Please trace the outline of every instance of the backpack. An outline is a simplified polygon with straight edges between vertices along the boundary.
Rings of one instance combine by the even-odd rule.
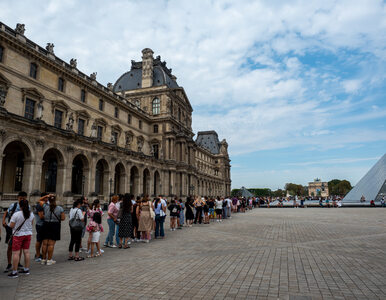
[[[12,217],[16,210],[17,206],[18,203],[16,202],[12,204],[14,205],[13,206],[11,211],[9,215],[8,213],[8,222],[10,222],[11,217]]]

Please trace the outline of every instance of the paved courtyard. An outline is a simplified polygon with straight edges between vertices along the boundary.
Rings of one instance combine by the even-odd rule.
[[[8,279],[4,274],[0,279],[0,299],[106,299],[294,299],[386,299],[386,209],[356,208],[326,209],[315,208],[297,209],[292,208],[276,209],[261,208],[242,214],[237,214],[230,220],[209,225],[202,225],[173,232],[167,231],[166,239],[153,241],[148,244],[134,244],[131,249],[106,249],[104,256],[79,262],[66,262],[68,240],[67,220],[64,224],[62,240],[57,244],[54,257],[58,264],[51,266],[42,266],[33,262],[30,276]],[[5,264],[5,247],[2,241],[1,252],[1,267]]]

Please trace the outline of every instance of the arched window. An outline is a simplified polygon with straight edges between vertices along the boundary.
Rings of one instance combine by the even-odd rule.
[[[160,114],[160,102],[159,98],[155,98],[152,102],[152,109],[153,115],[156,115]]]

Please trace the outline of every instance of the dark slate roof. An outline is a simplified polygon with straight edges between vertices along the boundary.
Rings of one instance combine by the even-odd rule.
[[[142,62],[138,62],[132,61],[131,71],[125,73],[118,79],[114,85],[113,91],[116,92],[137,89],[141,88],[142,76]],[[159,56],[153,62],[153,86],[159,86],[166,85],[170,88],[177,88],[179,87],[174,77],[171,72],[173,70],[166,68],[166,63],[161,61]]]
[[[197,135],[196,144],[208,150],[213,154],[219,154],[220,152],[221,143],[220,142],[217,133],[214,131],[202,131],[197,133]]]

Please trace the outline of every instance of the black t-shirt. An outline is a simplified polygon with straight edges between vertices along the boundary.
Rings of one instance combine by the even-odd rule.
[[[180,212],[180,206],[175,204],[170,204],[172,205],[169,205],[168,209],[170,212],[170,216],[175,216],[173,217],[179,216]]]
[[[209,209],[210,208],[214,208],[214,202],[213,201],[209,201],[208,204]]]

